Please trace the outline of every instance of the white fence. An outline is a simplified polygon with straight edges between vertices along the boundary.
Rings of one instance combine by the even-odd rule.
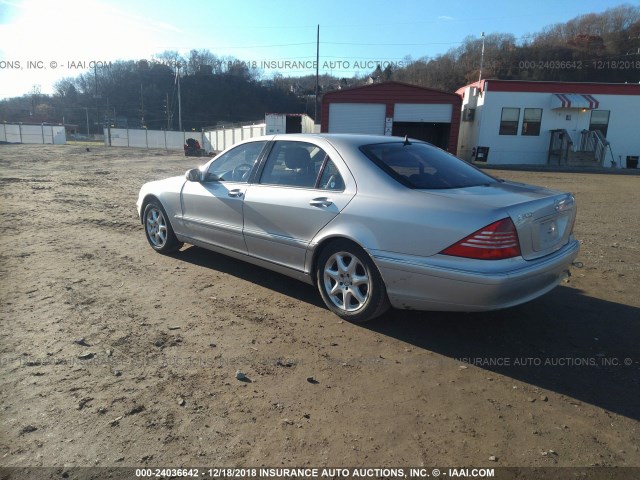
[[[104,142],[106,146],[132,147],[139,148],[154,148],[172,150],[182,150],[188,138],[195,138],[207,152],[213,149],[201,132],[187,132],[158,130],[136,129],[104,128]]]
[[[146,148],[155,148],[171,150],[182,150],[188,138],[193,138],[199,142],[201,146],[206,152],[221,151],[243,140],[257,136],[265,135],[265,124],[228,128],[223,128],[202,132],[187,132],[159,130],[104,128],[104,142],[106,146],[112,146]]]
[[[43,124],[36,125],[14,124],[3,123],[0,129],[0,141],[11,143],[40,144],[54,144],[59,145],[66,144],[66,136],[64,126],[47,125]]]
[[[207,142],[212,146],[212,150],[222,151],[240,141],[259,136],[265,135],[265,130],[266,124],[260,124],[231,128],[220,127],[222,128],[203,132]]]

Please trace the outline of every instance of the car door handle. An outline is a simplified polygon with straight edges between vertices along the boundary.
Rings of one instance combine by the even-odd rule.
[[[233,189],[228,192],[228,196],[231,197],[238,198],[243,196],[243,191],[240,189]]]
[[[333,203],[329,198],[325,197],[319,197],[321,198],[315,198],[313,199],[308,203],[312,206],[317,207],[327,207],[333,204]]]

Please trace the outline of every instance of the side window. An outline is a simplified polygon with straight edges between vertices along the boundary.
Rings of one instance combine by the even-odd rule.
[[[345,187],[344,182],[337,168],[333,162],[328,158],[323,170],[318,187],[321,189],[338,191],[342,191]]]
[[[542,109],[538,108],[525,108],[524,111],[522,127],[521,131],[521,135],[526,136],[539,136],[540,134],[542,111]]]
[[[205,177],[205,181],[222,181],[247,182],[251,171],[260,154],[267,142],[261,141],[259,142],[253,142],[241,145],[216,158],[210,165]]]
[[[519,121],[520,109],[518,108],[505,108],[507,107],[501,109],[502,111],[499,132],[499,135],[517,135]]]
[[[327,154],[320,148],[315,145],[306,142],[278,141],[274,146],[267,160],[260,180],[261,184],[289,186],[307,188],[315,188],[318,175]]]

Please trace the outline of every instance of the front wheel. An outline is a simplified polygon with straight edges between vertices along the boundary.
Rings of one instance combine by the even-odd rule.
[[[332,243],[322,251],[319,257],[316,272],[317,284],[321,295],[328,308],[342,318],[355,323],[362,323],[373,319],[382,314],[389,308],[389,304],[384,283],[378,269],[369,256],[362,248],[348,241],[341,240]]]
[[[178,241],[175,235],[172,227],[167,218],[167,215],[164,209],[158,201],[152,200],[146,206],[144,210],[143,217],[144,221],[146,238],[153,249],[163,254],[175,252],[181,248],[183,243]]]

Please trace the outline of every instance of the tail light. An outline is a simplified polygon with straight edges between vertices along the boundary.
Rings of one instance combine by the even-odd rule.
[[[488,260],[497,260],[515,257],[521,254],[517,232],[515,226],[510,218],[505,218],[489,225],[477,231],[449,247],[441,252],[442,254],[475,259]]]

